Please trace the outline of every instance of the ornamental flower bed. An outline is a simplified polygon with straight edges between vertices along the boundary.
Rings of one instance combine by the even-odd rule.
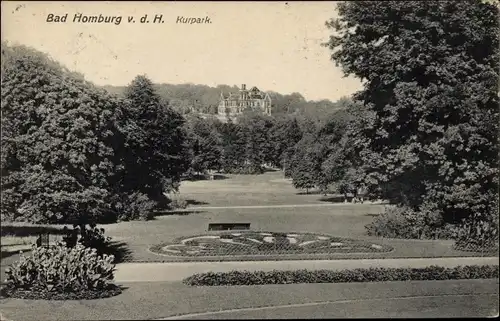
[[[249,231],[234,231],[215,234],[200,235],[180,238],[171,243],[164,243],[153,246],[151,250],[157,253],[173,256],[220,256],[243,255],[269,255],[292,254],[319,254],[342,253],[382,253],[392,251],[391,247],[363,241],[335,237],[327,235],[310,233],[293,233]]]

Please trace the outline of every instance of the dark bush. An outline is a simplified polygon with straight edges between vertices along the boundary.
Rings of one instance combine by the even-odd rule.
[[[158,206],[158,202],[149,198],[146,194],[139,192],[133,192],[127,195],[122,194],[115,196],[119,199],[116,203],[116,210],[118,213],[117,219],[120,221],[143,220],[149,220],[154,217],[153,210]]]
[[[67,231],[67,236],[63,238],[63,242],[67,247],[72,248],[79,244],[80,244],[87,248],[91,248],[96,249],[98,255],[107,254],[108,249],[110,245],[111,237],[104,236],[105,230],[102,228],[98,228],[95,224],[91,224],[82,229],[80,226],[74,225],[72,230],[68,230],[65,226],[63,230]]]
[[[265,171],[263,167],[246,165],[247,166],[243,166],[235,168],[225,169],[225,173],[238,174],[246,175],[263,174]]]
[[[373,222],[365,226],[368,235],[390,238],[415,239],[453,239],[456,234],[456,228],[451,224],[447,224],[430,216],[426,216],[420,213],[405,207],[386,207],[386,212],[376,217]]]
[[[211,272],[193,275],[183,280],[183,283],[192,286],[213,286],[246,285],[282,284],[303,283],[338,283],[361,282],[401,281],[420,280],[438,280],[481,279],[498,278],[499,274],[499,269],[498,265],[489,265],[479,266],[476,265],[472,266],[461,266],[453,268],[447,268],[436,266],[431,266],[424,268],[377,268],[344,270],[340,271],[322,270],[311,271],[307,270],[283,271],[275,270],[267,272],[263,271],[235,271],[220,273]]]

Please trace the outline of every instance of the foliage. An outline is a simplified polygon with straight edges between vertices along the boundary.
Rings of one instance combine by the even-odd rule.
[[[21,255],[20,260],[6,270],[6,286],[11,295],[18,291],[22,292],[29,292],[43,298],[62,298],[56,294],[72,294],[80,298],[99,297],[108,292],[112,289],[113,272],[115,267],[113,263],[114,257],[105,255],[99,257],[96,250],[79,245],[69,249],[62,244],[54,247],[48,248],[33,246],[32,255],[28,257]]]
[[[125,143],[120,154],[125,163],[125,173],[121,182],[120,191],[127,193],[138,192],[148,196],[151,201],[160,201],[164,198],[164,194],[176,189],[182,175],[188,168],[190,163],[186,138],[186,133],[183,127],[184,121],[182,116],[163,103],[154,89],[152,82],[146,76],[137,76],[126,90],[126,96],[128,103],[123,105],[121,123],[121,129],[126,135]]]
[[[117,220],[120,221],[143,220],[149,220],[154,217],[153,212],[155,208],[159,207],[163,203],[167,200],[160,202],[153,200],[147,195],[141,192],[137,191],[130,191],[127,193],[118,193],[114,196],[116,199],[115,207],[117,212]]]
[[[299,142],[294,146],[294,153],[292,158],[288,165],[294,187],[298,188],[302,188],[307,190],[317,186],[323,186],[323,177],[321,169],[321,164],[324,157],[325,150],[325,146],[323,142],[319,142],[316,137],[310,134],[305,134]]]
[[[485,279],[498,278],[499,274],[499,269],[498,265],[493,266],[489,265],[478,266],[477,264],[470,266],[461,266],[453,268],[447,268],[436,266],[431,266],[424,268],[376,268],[345,270],[338,271],[326,270],[306,270],[284,271],[277,270],[269,271],[243,271],[219,272],[217,273],[211,272],[193,275],[183,280],[184,284],[192,286],[223,286],[246,285],[285,284],[310,283],[334,283],[367,282],[406,281],[429,280],[449,280],[472,279]]]
[[[219,129],[219,132],[222,138],[222,154],[221,163],[223,171],[229,173],[233,172],[237,170],[243,166],[245,162],[245,138],[243,128],[238,124],[233,123],[232,121],[227,121],[229,122],[223,124]]]
[[[155,84],[154,88],[163,102],[168,102],[173,109],[184,115],[199,113],[210,114],[215,114],[218,108],[221,92],[227,95],[230,92],[239,92],[238,86],[219,85],[216,87],[212,87],[204,85],[186,84]],[[335,110],[342,108],[338,103],[328,100],[308,101],[299,93],[285,94],[269,91],[272,101],[273,106],[272,115],[297,114],[313,119],[322,119]],[[105,89],[114,94],[124,96],[127,88],[114,86],[104,86]]]
[[[245,163],[251,167],[256,169],[261,168],[264,164],[268,164],[272,162],[272,146],[270,138],[270,132],[273,125],[273,118],[260,113],[248,112],[249,113],[244,113],[237,118],[238,123],[243,129],[246,143],[245,144]]]
[[[407,207],[392,207],[386,207],[386,212],[378,216],[369,224],[366,227],[368,235],[389,238],[420,239],[451,239],[456,237],[456,228],[453,224],[444,223],[440,217],[435,215],[430,216],[426,216]]]
[[[184,199],[173,199],[169,205],[171,209],[183,209],[187,208],[188,204],[186,200]]]
[[[402,206],[407,206],[423,217],[437,216],[445,222],[455,224],[468,224],[472,228],[465,228],[469,239],[493,238],[490,242],[498,242],[498,171],[498,140],[499,120],[498,116],[499,40],[498,7],[479,1],[463,1],[386,2],[382,7],[378,2],[343,2],[338,4],[339,18],[326,23],[335,31],[327,45],[333,51],[332,59],[341,66],[346,74],[352,74],[364,80],[364,89],[355,95],[355,99],[362,102],[371,118],[360,132],[362,150],[359,154],[365,171],[365,182],[373,187],[380,186],[383,196]]]
[[[296,144],[302,139],[302,133],[300,127],[296,118],[288,117],[280,117],[275,119],[275,123],[270,132],[269,139],[272,145],[272,154],[271,161],[272,165],[282,168],[285,167],[287,156],[287,152],[291,151]]]
[[[1,91],[2,129],[1,143],[2,147],[2,219],[13,221],[26,221],[34,223],[70,223],[81,224],[112,221],[114,216],[110,197],[119,172],[119,162],[114,151],[117,144],[121,141],[120,134],[115,125],[115,114],[119,101],[73,74],[43,54],[23,46],[12,47],[2,44],[2,87]]]
[[[74,225],[72,230],[70,230],[65,227],[62,229],[68,234],[64,237],[63,241],[66,246],[72,248],[79,244],[84,246],[84,247],[96,249],[99,256],[100,255],[104,254],[110,245],[111,237],[105,235],[105,231],[103,228],[99,228],[94,224],[90,224],[88,227],[86,226],[81,227],[77,225]]]
[[[222,166],[221,162],[222,152],[222,140],[217,130],[215,123],[201,118],[193,116],[194,117],[188,117],[187,126],[187,131],[189,134],[190,147],[192,156],[191,165],[191,169],[196,173],[204,173],[209,170],[219,170]]]

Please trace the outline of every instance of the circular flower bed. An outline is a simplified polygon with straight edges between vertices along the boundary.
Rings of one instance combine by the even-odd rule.
[[[323,254],[346,253],[377,253],[388,252],[393,249],[388,246],[375,244],[368,242],[350,239],[340,238],[327,235],[310,233],[282,233],[251,231],[240,231],[236,232],[225,232],[218,234],[210,234],[187,237],[180,238],[171,243],[163,243],[151,247],[151,251],[164,255],[177,256],[220,256],[243,255],[268,255],[291,254]]]

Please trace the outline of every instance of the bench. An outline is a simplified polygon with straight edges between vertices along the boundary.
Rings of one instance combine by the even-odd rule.
[[[209,223],[208,228],[209,231],[213,231],[232,230],[249,230],[250,228],[250,223]]]

